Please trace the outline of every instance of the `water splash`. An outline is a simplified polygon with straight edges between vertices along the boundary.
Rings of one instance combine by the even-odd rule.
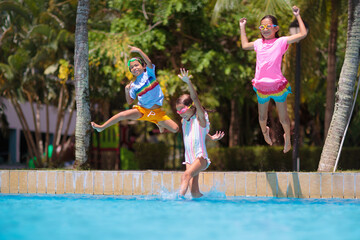
[[[227,199],[225,192],[219,190],[219,184],[215,184],[208,192],[204,192],[200,190],[203,195],[202,197],[198,198],[193,198],[191,195],[189,189],[187,192],[185,196],[181,196],[180,193],[180,188],[175,191],[170,191],[162,185],[159,195],[154,195],[148,199],[154,199],[155,196],[156,199],[163,200],[223,200]]]

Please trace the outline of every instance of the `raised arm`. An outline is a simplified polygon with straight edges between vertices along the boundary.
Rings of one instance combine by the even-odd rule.
[[[196,106],[196,111],[197,117],[199,121],[201,127],[205,128],[206,126],[205,112],[198,98],[197,92],[196,91],[190,79],[192,76],[190,75],[189,77],[189,72],[183,68],[180,68],[180,74],[178,75],[180,79],[186,83],[187,83],[189,88],[190,96],[193,101],[195,108]]]
[[[139,53],[146,63],[148,68],[152,69],[153,68],[152,63],[149,57],[139,48],[132,46],[129,45],[130,51],[131,52]]]
[[[245,30],[247,19],[245,18],[241,18],[239,22],[240,29],[240,33],[242,49],[247,50],[253,50],[254,48],[254,42],[249,42],[247,37],[246,34],[246,30]]]
[[[296,34],[289,36],[287,42],[289,44],[300,41],[300,40],[304,39],[307,35],[307,31],[304,23],[300,15],[300,10],[298,7],[294,6],[293,5],[292,11],[293,9],[293,13],[297,20],[299,24],[300,32]]]

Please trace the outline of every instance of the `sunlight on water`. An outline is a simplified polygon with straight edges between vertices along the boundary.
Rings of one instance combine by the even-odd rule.
[[[145,196],[80,195],[76,194],[53,195],[45,194],[41,195],[25,194],[0,194],[0,239],[26,239],[48,240],[51,235],[51,240],[76,239],[96,240],[101,239],[169,239],[173,240],[194,239],[204,239],[208,240],[219,239],[293,239],[297,240],[308,239],[360,239],[360,199],[307,199],[239,197],[227,197],[216,186],[208,192],[203,192],[204,196],[198,199],[193,199],[189,194],[181,198],[178,190],[171,192],[164,188],[159,195]]]

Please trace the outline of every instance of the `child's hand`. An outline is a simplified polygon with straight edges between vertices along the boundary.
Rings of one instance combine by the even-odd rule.
[[[130,83],[125,86],[125,89],[126,91],[130,91],[131,85],[133,82],[131,81]]]
[[[130,48],[130,52],[133,52],[138,53],[142,50],[141,49],[130,45],[127,46]]]
[[[91,124],[92,128],[98,131],[99,132],[103,131],[104,130],[100,127],[101,126],[93,122],[91,122]]]
[[[294,16],[296,17],[300,15],[300,10],[297,6],[293,6],[292,8]]]
[[[192,79],[192,75],[189,76],[189,71],[184,68],[180,68],[180,70],[181,74],[178,74],[178,77],[184,81],[185,83],[189,83],[190,79],[191,77]]]
[[[221,131],[215,131],[217,132],[213,135],[208,134],[208,136],[209,136],[211,140],[216,141],[220,140],[224,137],[225,133]]]
[[[242,18],[239,20],[239,24],[240,28],[245,27],[246,23],[247,23],[247,19],[246,18]]]

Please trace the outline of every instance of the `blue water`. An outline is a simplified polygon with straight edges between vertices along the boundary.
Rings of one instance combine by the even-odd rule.
[[[0,239],[84,239],[88,240],[95,239],[158,239],[181,240],[198,239],[208,240],[215,239],[320,239],[360,239],[360,200],[325,199],[302,199],[237,197],[227,198],[221,194],[207,195],[201,199],[180,199],[174,195],[166,194],[151,197],[141,196],[120,197],[114,196],[82,195],[22,195],[0,194]]]

